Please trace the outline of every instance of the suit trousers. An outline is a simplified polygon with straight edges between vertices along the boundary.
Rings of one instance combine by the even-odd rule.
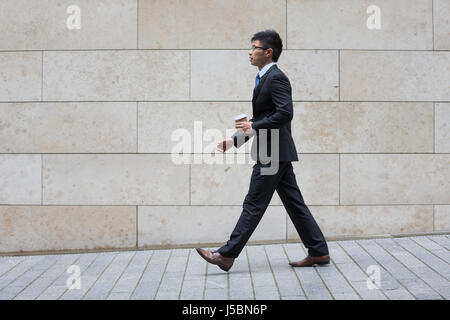
[[[217,250],[222,256],[226,257],[237,258],[260,221],[268,206],[275,191],[276,190],[290,218],[298,233],[303,244],[308,250],[308,254],[312,256],[320,256],[329,254],[326,241],[319,227],[305,203],[296,181],[296,179],[291,162],[279,162],[278,171],[274,174],[261,174],[261,168],[266,167],[271,165],[271,163],[263,164],[259,161],[254,164],[248,193],[245,198],[243,205],[243,210],[237,223],[226,244]]]

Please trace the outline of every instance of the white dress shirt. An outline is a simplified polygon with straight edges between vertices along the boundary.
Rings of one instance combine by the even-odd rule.
[[[269,63],[262,68],[259,72],[259,77],[262,78],[263,76],[272,65],[276,64],[275,62],[271,62]]]

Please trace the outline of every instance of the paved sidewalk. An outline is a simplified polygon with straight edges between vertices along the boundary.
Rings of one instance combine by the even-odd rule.
[[[332,262],[328,265],[309,268],[291,268],[287,262],[302,259],[306,254],[302,244],[247,245],[228,273],[221,270],[216,266],[207,263],[192,249],[150,250],[29,256],[0,256],[0,299],[120,299],[257,299],[374,299],[450,299],[450,235],[428,235],[422,236],[360,240],[328,241]],[[78,271],[81,276],[79,283],[70,279],[75,279]]]

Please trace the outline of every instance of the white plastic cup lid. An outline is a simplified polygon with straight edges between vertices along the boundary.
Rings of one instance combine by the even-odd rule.
[[[247,117],[247,115],[245,114],[241,114],[237,116],[234,118],[235,121],[240,120]]]

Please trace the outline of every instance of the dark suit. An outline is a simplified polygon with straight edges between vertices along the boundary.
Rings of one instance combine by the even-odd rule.
[[[275,64],[271,66],[261,78],[253,94],[253,115],[252,122],[253,134],[244,137],[236,133],[232,136],[236,149],[255,135],[252,145],[252,157],[256,162],[253,167],[249,191],[245,198],[241,215],[226,245],[217,250],[222,256],[236,258],[240,253],[261,219],[269,204],[273,195],[276,190],[303,243],[311,256],[329,255],[325,238],[305,203],[297,184],[291,161],[298,161],[297,153],[291,133],[291,121],[293,117],[293,107],[290,82],[286,76]],[[261,144],[266,144],[270,162],[262,161],[259,151]],[[272,154],[276,148],[271,140],[273,133],[270,129],[277,129],[279,140],[274,142],[278,144],[278,161],[276,154]],[[266,170],[276,162],[278,168],[274,174],[262,174],[261,169]],[[267,129],[267,139],[259,139],[262,129]]]
[[[256,161],[260,161],[261,152],[257,152],[261,149],[261,145],[267,145],[267,152],[262,152],[263,155],[268,155],[274,161],[298,161],[297,151],[291,133],[291,121],[293,117],[293,105],[291,95],[291,85],[286,75],[275,64],[269,68],[260,80],[259,85],[254,89],[252,103],[253,118],[249,120],[253,122],[252,127],[256,133],[251,149],[252,159]],[[278,145],[279,150],[278,157],[273,157],[271,144],[272,130],[269,129],[278,129],[279,141]],[[250,139],[252,135],[241,136],[236,132],[232,137],[234,141],[234,146],[238,148]],[[261,129],[266,129],[267,138],[258,139],[260,134]]]

